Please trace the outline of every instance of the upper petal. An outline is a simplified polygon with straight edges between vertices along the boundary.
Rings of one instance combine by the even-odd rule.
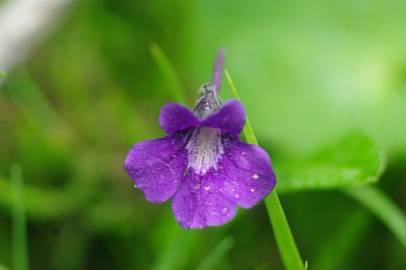
[[[220,165],[221,170],[216,173],[223,179],[222,184],[222,191],[225,196],[239,205],[245,208],[249,208],[255,205],[271,192],[276,183],[276,179],[268,154],[259,146],[241,142],[237,142],[225,153]]]
[[[173,136],[163,137],[165,138],[143,141],[134,145],[127,155],[125,162],[125,168],[127,172],[134,181],[137,187],[144,192],[147,200],[154,203],[160,203],[165,201],[171,197],[177,191],[183,175],[187,161],[186,154],[182,142],[182,138]]]
[[[185,228],[203,228],[209,226],[219,226],[224,224],[231,220],[236,215],[236,204],[232,201],[227,199],[216,187],[217,185],[212,184],[219,179],[213,179],[210,173],[202,176],[189,171],[188,175],[186,175],[178,192],[173,196],[172,208],[176,219],[179,224]]]
[[[245,124],[245,118],[246,120],[245,112],[243,106],[239,101],[235,100],[230,100],[225,103],[219,110],[208,117],[202,121],[202,126],[206,126],[219,129],[225,133],[230,134],[239,134],[243,128]]]
[[[161,109],[159,117],[159,121],[161,128],[169,134],[192,127],[197,126],[199,123],[198,119],[194,115],[188,108],[184,106],[174,102],[170,102],[163,106]]]

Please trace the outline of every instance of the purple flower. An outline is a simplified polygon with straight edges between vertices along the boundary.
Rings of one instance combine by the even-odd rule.
[[[192,111],[186,107],[176,103],[168,103],[161,109],[159,121],[162,128],[168,134],[163,138],[145,141],[135,144],[129,152],[125,161],[125,169],[134,181],[137,188],[144,192],[146,199],[153,203],[161,203],[171,199],[173,211],[176,219],[184,228],[202,228],[208,226],[217,226],[227,223],[235,216],[237,207],[250,208],[263,199],[274,187],[276,182],[268,154],[259,146],[245,143],[240,141],[239,135],[245,124],[245,113],[242,104],[234,99],[223,104],[218,97],[223,61],[223,51],[220,51],[216,61],[212,84],[206,84],[201,87],[201,96]]]

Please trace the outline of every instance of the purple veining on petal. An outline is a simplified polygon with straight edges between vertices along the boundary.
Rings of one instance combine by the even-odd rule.
[[[185,170],[187,161],[186,152],[184,148],[183,137],[179,136],[170,136],[165,138],[143,141],[134,145],[127,155],[125,162],[125,169],[134,181],[138,189],[143,191],[147,200],[154,203],[160,203],[165,201],[171,197],[177,190],[181,182],[181,178]]]
[[[229,200],[222,195],[217,188],[208,189],[212,181],[209,174],[205,176],[201,176],[190,172],[185,177],[183,183],[173,198],[172,207],[175,217],[179,224],[186,228],[203,228],[209,226],[219,226],[224,224],[231,220],[236,215],[236,205],[233,201]]]
[[[223,70],[224,62],[224,49],[222,48],[220,49],[219,49],[216,57],[215,64],[213,69],[213,73],[212,84],[213,85],[216,92],[219,93],[221,85],[221,79]]]
[[[195,116],[188,108],[178,103],[171,102],[164,105],[161,109],[159,119],[160,126],[164,130],[169,134],[186,129],[197,126],[199,124],[199,120]]]
[[[205,126],[220,129],[223,133],[232,134],[239,134],[244,127],[246,118],[244,109],[242,105],[239,101],[235,100],[230,100],[225,103],[219,110],[208,117],[202,121],[202,126]]]
[[[174,195],[172,207],[177,220],[184,228],[202,228],[208,226],[216,226],[221,225],[229,221],[235,214],[237,205],[245,208],[249,208],[255,205],[271,192],[275,185],[275,176],[271,167],[269,158],[266,152],[260,147],[240,142],[236,137],[224,137],[225,154],[219,164],[217,170],[213,168],[203,175],[196,174],[193,170],[189,170],[183,181],[178,193]]]
[[[267,153],[259,146],[236,141],[224,155],[221,163],[220,164],[221,169],[218,173],[223,178],[223,193],[226,197],[235,202],[240,206],[246,208],[250,208],[260,201],[272,191],[276,183],[276,178],[271,166],[271,162]]]

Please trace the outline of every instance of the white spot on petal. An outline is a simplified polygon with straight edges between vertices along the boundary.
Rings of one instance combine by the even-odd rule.
[[[237,193],[234,195],[235,199],[239,199],[240,197],[241,196]]]
[[[259,179],[259,178],[258,174],[254,174],[253,176],[252,174],[252,178],[255,180]]]
[[[223,216],[224,215],[228,213],[228,208],[223,208],[222,211]]]

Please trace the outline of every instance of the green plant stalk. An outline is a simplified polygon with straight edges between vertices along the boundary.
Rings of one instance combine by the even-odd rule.
[[[172,97],[177,101],[184,104],[187,104],[187,101],[183,92],[181,84],[168,58],[159,46],[153,43],[150,47],[150,52],[154,60],[158,66],[161,72],[169,86],[171,93]]]
[[[20,270],[29,270],[28,261],[26,234],[26,223],[24,202],[23,187],[22,170],[19,165],[13,165],[11,169],[11,180],[14,187],[14,199],[12,217],[12,244],[13,268]]]
[[[265,203],[268,215],[273,228],[278,248],[282,258],[283,263],[287,270],[305,269],[304,265],[294,239],[278,196],[276,190],[273,190],[265,199]],[[254,144],[258,144],[258,142],[252,128],[252,127],[247,117],[243,133],[248,143]],[[229,73],[228,70],[224,71],[232,92],[236,99],[240,100],[238,93]]]

